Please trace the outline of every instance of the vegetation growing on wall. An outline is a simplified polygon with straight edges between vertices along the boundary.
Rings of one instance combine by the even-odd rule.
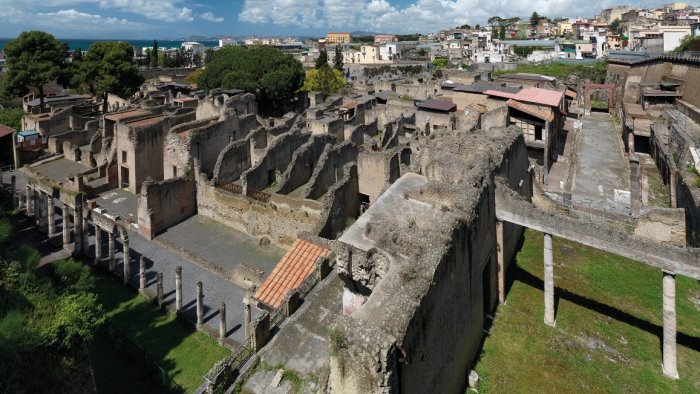
[[[24,113],[22,108],[9,108],[5,109],[0,109],[0,124],[10,127],[18,131],[21,127],[21,120]]]
[[[560,63],[554,62],[546,64],[520,64],[513,70],[498,70],[493,73],[494,76],[519,73],[531,73],[545,75],[565,79],[571,74],[575,74],[580,78],[584,80],[590,80],[594,83],[604,83],[606,77],[607,67],[607,61],[604,60],[588,64],[580,64]]]

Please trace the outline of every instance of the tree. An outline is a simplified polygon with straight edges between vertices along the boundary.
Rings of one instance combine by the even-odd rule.
[[[206,49],[204,57],[204,63],[205,65],[209,63],[211,60],[215,52],[214,49],[210,48]]]
[[[683,52],[691,50],[697,50],[692,48],[695,46],[696,47],[700,47],[700,38],[696,37],[696,38],[691,37],[691,35],[687,35],[685,36],[684,36],[680,43],[678,47],[673,50],[673,52]]]
[[[335,51],[334,64],[334,68],[340,71],[343,71],[344,67],[342,48],[340,45],[336,45]]]
[[[620,27],[621,22],[619,18],[617,18],[611,22],[610,27],[611,32],[616,33],[614,34],[619,34],[620,29],[621,25]]]
[[[44,85],[55,80],[62,81],[66,76],[68,54],[65,45],[50,34],[40,31],[23,32],[15,39],[9,41],[4,48],[4,52],[8,69],[4,83],[4,95],[9,96],[13,95],[20,96],[27,94],[32,87],[38,90],[40,102],[40,108],[43,113],[44,106]]]
[[[214,53],[211,60],[206,66],[199,79],[199,87],[208,90],[219,88],[237,88],[255,94],[262,112],[273,113],[283,104],[294,96],[303,85],[304,71],[302,64],[291,55],[271,46],[227,46]]]
[[[152,52],[150,48],[147,48],[145,51],[145,60],[144,62],[147,68],[151,68],[152,62]]]
[[[346,84],[342,71],[325,65],[323,67],[311,69],[307,72],[302,90],[307,91],[318,91],[327,95],[342,90]]]
[[[535,27],[537,26],[539,21],[541,18],[541,17],[536,11],[532,13],[530,20],[530,25],[531,27]]]
[[[328,64],[328,55],[326,50],[325,49],[321,49],[319,55],[320,56],[316,59],[315,68],[320,68],[323,66]]]
[[[505,40],[506,36],[506,29],[505,25],[501,25],[500,27],[499,34],[499,39],[501,40]]]
[[[109,93],[125,98],[133,95],[144,81],[133,61],[133,47],[125,42],[95,42],[90,47],[79,67],[73,79],[73,85],[80,89],[102,97],[103,101],[103,111],[107,113],[107,98]]]
[[[481,28],[482,27],[478,24],[475,25],[475,30],[480,30]]]
[[[151,52],[151,67],[155,68],[156,67],[158,66],[158,62],[160,58],[158,48],[158,44],[156,40],[153,40],[153,46]]]
[[[80,47],[76,49],[76,50],[73,57],[73,61],[78,62],[80,62],[83,58],[83,52],[81,48]]]

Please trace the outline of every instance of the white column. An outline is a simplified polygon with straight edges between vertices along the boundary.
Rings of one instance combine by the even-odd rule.
[[[98,265],[102,259],[103,258],[102,253],[102,231],[99,226],[96,225],[94,226],[95,230],[95,265]]]
[[[48,234],[49,238],[53,237],[56,233],[55,216],[55,211],[54,198],[52,195],[48,195],[47,211],[48,217],[47,216],[48,222]]]
[[[112,274],[114,270],[115,256],[115,243],[114,234],[112,231],[108,232],[108,242],[109,260],[109,264],[108,264],[110,273],[111,272]]]
[[[676,348],[676,325],[675,288],[675,274],[664,271],[663,274],[663,359],[662,367],[665,375],[674,379],[678,379]]]
[[[64,249],[68,247],[70,243],[69,220],[69,210],[68,205],[63,204],[62,209],[62,227],[63,245]]]
[[[129,240],[123,240],[123,280],[125,285],[128,284],[128,281],[131,275],[130,264],[130,255]]]
[[[544,322],[548,325],[555,326],[554,296],[553,273],[553,263],[552,240],[551,234],[544,234],[544,299],[545,311]]]

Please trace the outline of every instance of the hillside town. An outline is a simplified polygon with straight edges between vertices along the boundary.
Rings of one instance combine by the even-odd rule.
[[[494,16],[479,23],[414,34],[327,32],[323,37],[223,36],[214,40],[183,40],[179,47],[164,47],[158,39],[141,46],[118,40],[95,40],[87,48],[73,47],[38,26],[7,41],[0,53],[0,372],[0,392],[390,393],[539,392],[692,392],[700,390],[700,142],[700,20],[700,6],[672,3],[646,9],[621,4],[587,17]]]

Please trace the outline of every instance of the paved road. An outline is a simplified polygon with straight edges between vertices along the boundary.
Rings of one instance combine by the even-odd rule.
[[[572,199],[574,204],[587,207],[591,206],[595,209],[613,212],[626,215],[630,212],[629,198],[616,201],[615,190],[629,192],[629,175],[625,158],[620,147],[619,137],[616,132],[611,118],[606,114],[593,112],[590,116],[582,117],[583,125],[576,147],[576,160],[574,170],[574,181],[572,191]]]
[[[226,303],[227,343],[234,346],[244,339],[244,330],[241,325],[243,320],[242,300],[245,292],[232,283],[199,266],[192,261],[164,247],[145,239],[133,231],[129,231],[130,245],[130,260],[132,276],[129,283],[134,287],[138,287],[139,258],[142,254],[146,257],[147,279],[147,294],[154,297],[156,293],[156,272],[163,272],[165,301],[169,307],[174,307],[175,297],[175,268],[181,265],[183,282],[183,308],[185,315],[194,321],[196,312],[195,298],[196,294],[196,284],[199,280],[203,283],[205,312],[204,317],[206,330],[218,336],[218,326],[219,322],[218,311],[222,301]],[[14,171],[10,173],[3,173],[3,180],[8,189],[11,175],[17,175],[18,190],[23,193],[26,180],[23,174]],[[117,238],[116,266],[115,271],[120,278],[123,271],[121,239]],[[90,254],[94,255],[94,236],[90,235]],[[103,236],[103,254],[107,251],[106,243],[108,238]],[[57,224],[60,224],[60,209],[56,209]],[[60,242],[60,226],[58,236]]]

